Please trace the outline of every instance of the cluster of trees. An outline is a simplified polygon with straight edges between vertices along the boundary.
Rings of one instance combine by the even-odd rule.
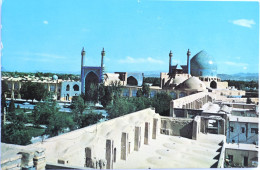
[[[2,76],[15,77],[23,77],[28,76],[32,77],[33,76],[41,78],[44,77],[53,77],[53,75],[57,75],[59,78],[60,79],[67,80],[71,79],[70,80],[78,81],[80,80],[80,76],[78,75],[72,74],[68,74],[52,73],[48,73],[38,72],[34,73],[20,72],[14,71],[16,72],[9,72],[3,71],[2,74]]]
[[[241,81],[231,80],[227,80],[227,81],[230,87],[231,86],[235,86],[237,89],[242,90],[247,90],[246,87],[251,88],[251,89],[256,88],[258,91],[259,85],[258,81]]]
[[[7,143],[11,143],[15,144],[24,145],[30,144],[30,140],[31,138],[25,126],[25,125],[27,122],[28,118],[24,113],[16,114],[15,105],[13,100],[11,100],[8,109],[5,111],[7,112],[6,119],[7,120],[11,122],[8,124],[4,124],[3,120],[3,106],[1,103],[2,107],[2,111],[1,109],[2,114],[1,133],[1,142]],[[4,107],[6,107],[6,103],[3,104],[5,105]]]
[[[27,82],[22,85],[20,90],[21,98],[28,100],[30,99],[33,103],[33,99],[34,100],[40,101],[46,97],[48,93],[48,91],[44,86],[43,84],[39,83],[29,82]]]
[[[169,104],[172,99],[171,96],[164,92],[160,93],[158,93],[152,98],[145,97],[143,96],[139,97],[125,98],[116,98],[113,102],[113,104],[109,104],[106,109],[108,113],[108,118],[110,119],[118,117],[124,115],[147,108],[151,107],[155,108],[155,112],[158,113],[163,116],[169,116],[170,108],[170,104]]]

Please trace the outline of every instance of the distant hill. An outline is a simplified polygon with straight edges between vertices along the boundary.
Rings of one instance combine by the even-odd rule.
[[[257,73],[237,73],[235,74],[230,74],[232,75],[226,74],[218,74],[218,77],[222,79],[220,80],[233,80],[248,81],[259,81],[259,74]]]

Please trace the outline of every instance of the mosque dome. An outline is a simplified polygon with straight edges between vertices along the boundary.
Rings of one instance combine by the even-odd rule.
[[[206,87],[204,83],[196,77],[190,77],[190,78],[186,80],[180,84],[175,88],[176,90],[187,91],[206,91]]]
[[[203,77],[216,77],[217,75],[217,65],[213,57],[209,55],[206,51],[202,50],[194,56],[193,57],[190,61],[191,69],[191,74],[192,76]]]
[[[58,76],[57,75],[53,75],[53,80],[58,80]]]
[[[180,77],[176,77],[176,78],[172,80],[171,84],[178,85],[186,80],[186,78],[181,76]]]

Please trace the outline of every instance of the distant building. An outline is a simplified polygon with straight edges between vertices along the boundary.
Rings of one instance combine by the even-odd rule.
[[[230,143],[238,143],[253,144],[258,145],[258,137],[259,137],[258,133],[259,129],[258,130],[259,118],[257,117],[245,117],[229,115],[229,123],[227,129],[227,142]]]

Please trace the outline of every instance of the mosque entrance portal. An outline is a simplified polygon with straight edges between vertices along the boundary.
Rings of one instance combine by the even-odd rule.
[[[127,85],[130,85],[137,86],[138,84],[137,80],[132,76],[131,76],[127,78]]]
[[[210,84],[210,87],[214,89],[218,88],[217,87],[217,83],[214,81],[213,80]]]
[[[95,73],[92,72],[88,73],[88,74],[85,79],[85,93],[86,95],[89,90],[92,83],[93,84],[97,86],[99,81],[99,78],[98,77]]]

